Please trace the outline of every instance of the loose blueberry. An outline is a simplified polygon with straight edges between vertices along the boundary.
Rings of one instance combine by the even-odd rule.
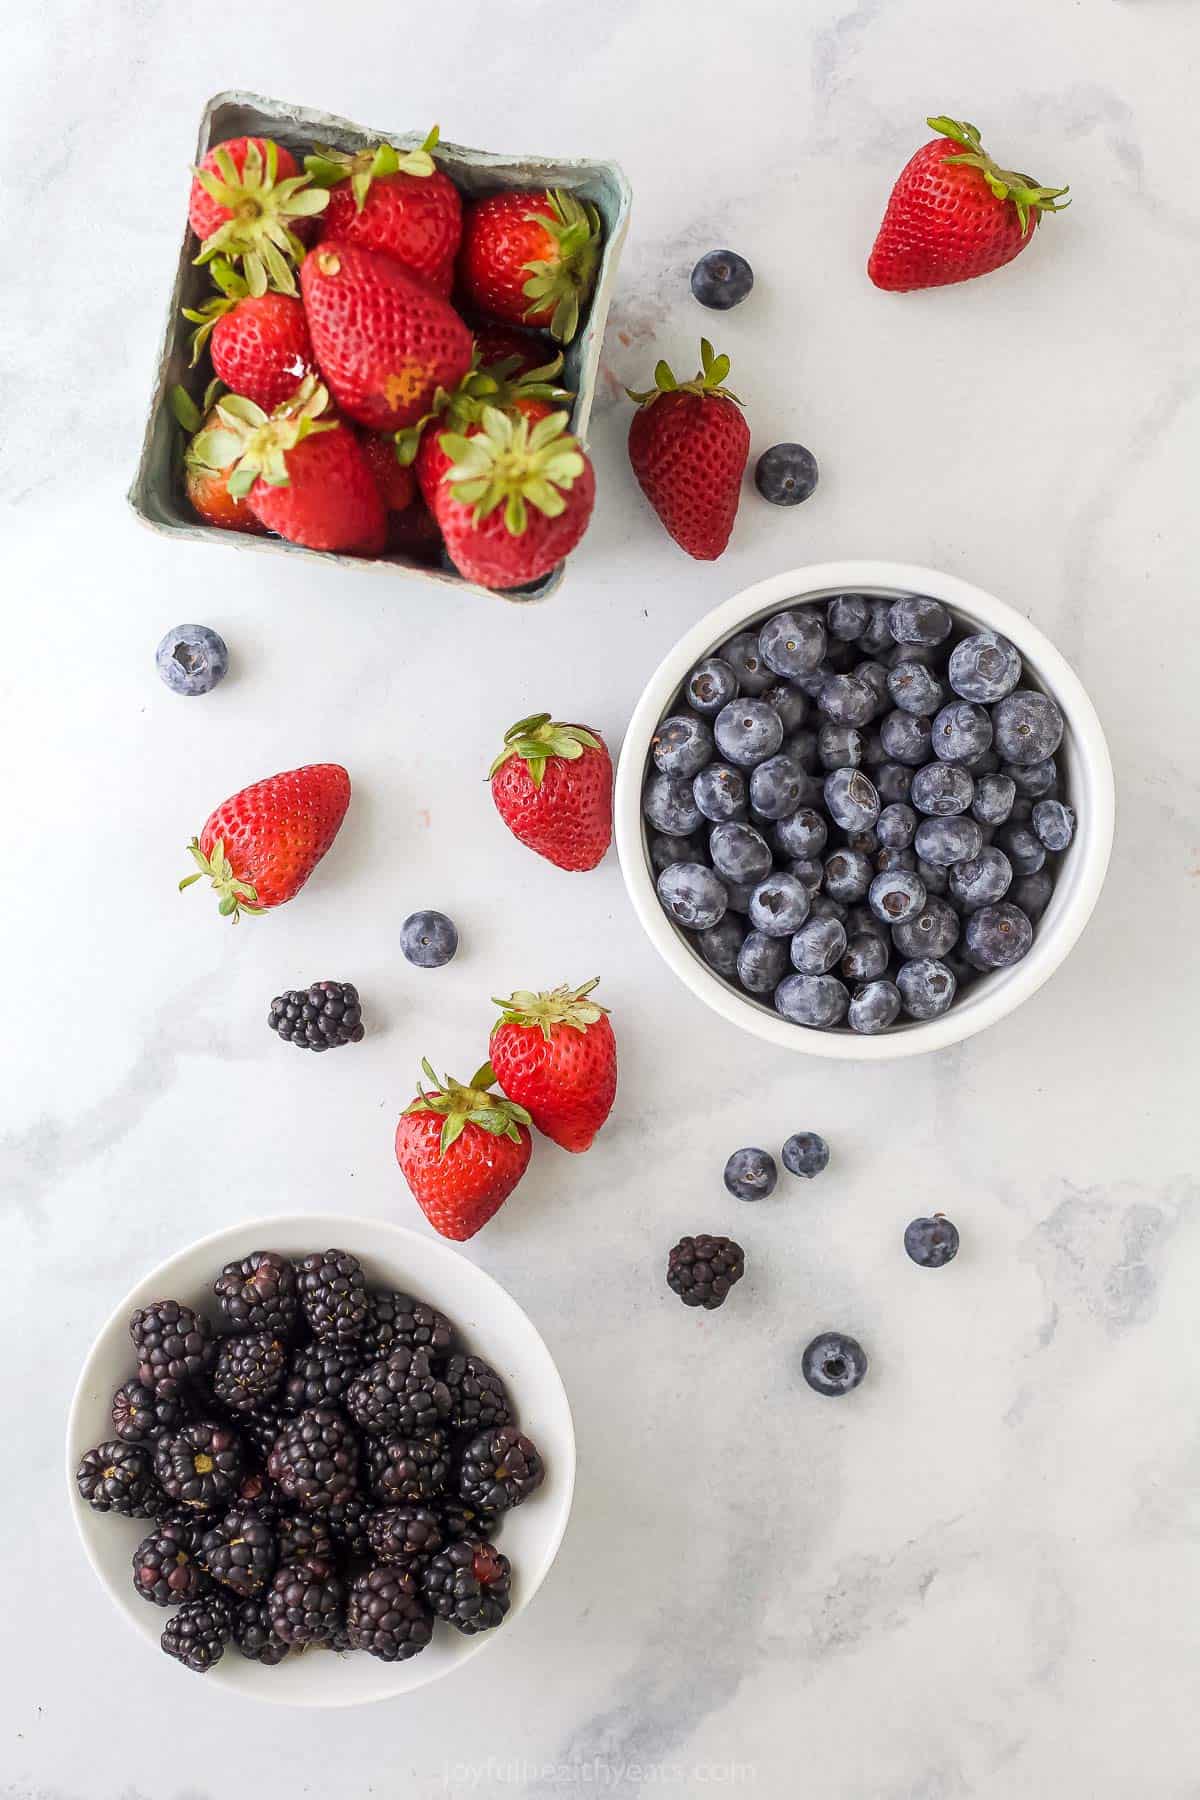
[[[825,720],[819,727],[816,740],[818,761],[825,771],[858,767],[863,760],[865,746],[862,734],[857,728]]]
[[[713,717],[738,694],[738,677],[730,663],[719,657],[711,657],[703,660],[692,670],[685,684],[684,696],[693,710],[706,717]]]
[[[772,995],[788,969],[788,945],[786,940],[751,931],[744,940],[739,951],[737,973],[742,984],[750,993],[764,997]]]
[[[798,504],[810,497],[817,485],[819,476],[817,460],[807,448],[797,443],[785,442],[772,446],[759,457],[755,467],[755,485],[764,499],[773,504],[787,506]]]
[[[959,1233],[954,1224],[940,1214],[915,1219],[906,1227],[903,1240],[906,1253],[915,1264],[927,1268],[941,1268],[954,1259],[959,1249]]]
[[[1017,794],[1032,800],[1054,796],[1058,778],[1057,762],[1051,757],[1044,760],[1026,765],[1012,764],[1002,765],[1002,772],[1013,781]]]
[[[695,801],[692,781],[684,777],[668,775],[656,771],[648,777],[643,793],[643,813],[658,830],[673,836],[688,836],[701,825],[702,815]]]
[[[763,1149],[749,1147],[737,1150],[730,1155],[724,1168],[724,1185],[732,1196],[743,1201],[756,1201],[769,1196],[775,1189],[777,1182],[777,1168],[773,1157]]]
[[[976,777],[971,808],[973,815],[981,824],[994,827],[1004,823],[1010,815],[1016,791],[1014,782],[1010,777],[1000,773],[990,772]]]
[[[911,794],[912,805],[920,812],[937,817],[947,817],[965,813],[969,810],[973,796],[974,784],[969,772],[958,763],[936,761],[917,770],[913,779]]]
[[[802,608],[794,612],[785,612],[768,621],[759,632],[759,647],[763,660],[776,675],[789,679],[810,674],[817,670],[825,656],[827,639],[824,624],[815,608]]]
[[[809,700],[802,690],[785,681],[780,681],[768,688],[761,697],[779,716],[785,732],[785,741],[804,726],[809,710]]]
[[[790,959],[796,971],[803,974],[816,976],[828,974],[838,963],[846,950],[848,939],[846,928],[840,920],[829,917],[811,916],[791,940]]]
[[[1022,671],[1021,659],[1014,646],[1005,638],[991,631],[982,631],[962,639],[951,652],[948,668],[948,678],[953,691],[968,701],[990,705],[1001,700],[1017,687]]]
[[[714,826],[709,836],[709,847],[714,867],[720,875],[734,881],[756,883],[762,880],[771,872],[773,861],[771,850],[760,832],[750,824],[733,821]]]
[[[209,627],[193,624],[184,624],[167,631],[156,648],[156,667],[163,682],[175,693],[189,697],[195,697],[209,692],[223,679],[228,669],[228,651],[224,639]]]
[[[861,852],[846,847],[834,850],[825,859],[823,884],[825,892],[831,899],[846,904],[852,904],[863,899],[868,892],[874,872],[869,858]]]
[[[849,1003],[849,995],[843,983],[832,975],[812,976],[797,973],[784,978],[775,992],[775,1005],[780,1014],[794,1023],[816,1029],[831,1029],[844,1021]]]
[[[918,916],[892,927],[892,940],[897,953],[905,959],[942,959],[956,946],[961,930],[959,916],[946,901],[930,895]]]
[[[674,716],[663,721],[658,727],[651,741],[651,752],[657,768],[663,773],[674,776],[693,777],[712,759],[714,746],[711,728],[700,718],[690,714]]]
[[[898,708],[884,715],[879,727],[882,745],[890,761],[916,768],[927,762],[931,754],[931,721],[928,716],[911,714]]]
[[[876,768],[872,776],[882,801],[887,804],[899,803],[906,804],[910,801],[913,773],[912,767],[889,760]]]
[[[738,634],[725,645],[720,653],[720,658],[727,662],[733,669],[742,693],[753,697],[763,694],[775,681],[774,673],[763,661],[759,646],[759,634],[750,629]]]
[[[916,873],[904,869],[877,874],[871,883],[868,893],[868,904],[875,917],[885,925],[894,925],[915,917],[925,905],[927,896],[925,885]]]
[[[918,858],[918,870],[922,861],[946,868],[955,863],[977,857],[983,848],[982,829],[976,820],[966,814],[952,817],[924,818],[918,827],[914,843]]]
[[[778,821],[797,811],[815,791],[815,784],[799,763],[784,751],[753,767],[749,785],[750,804],[756,814],[765,820]]]
[[[894,706],[906,713],[920,717],[933,715],[941,706],[945,698],[945,687],[924,664],[914,661],[906,661],[895,666],[886,673],[888,694]]]
[[[750,899],[749,916],[752,927],[766,935],[789,938],[801,929],[808,917],[811,903],[809,891],[796,876],[776,871],[764,879],[755,889]]]
[[[1025,876],[1037,873],[1045,863],[1046,848],[1031,825],[1016,823],[1011,821],[996,832],[996,844],[1005,853],[1016,875]]]
[[[1056,799],[1039,800],[1033,807],[1032,823],[1035,833],[1047,850],[1058,852],[1065,850],[1073,839],[1076,822],[1075,813],[1071,807]]]
[[[829,1146],[821,1135],[807,1130],[790,1135],[784,1145],[781,1154],[785,1168],[795,1176],[810,1179],[814,1178],[825,1170],[830,1160]]]
[[[881,846],[889,850],[906,850],[912,845],[918,822],[917,815],[911,805],[901,802],[890,802],[882,808],[875,829]]]
[[[821,856],[828,838],[828,827],[824,818],[810,806],[803,806],[778,821],[775,831],[776,844],[785,855],[805,858]]]
[[[845,831],[863,830],[873,826],[880,812],[879,794],[870,778],[860,769],[846,767],[833,770],[826,776],[823,789],[826,807],[833,821]]]
[[[819,691],[818,704],[827,719],[835,724],[862,728],[876,716],[877,697],[873,688],[853,674],[834,674],[827,678]]]
[[[716,717],[714,728],[716,744],[724,759],[741,766],[752,766],[768,759],[779,751],[783,738],[783,727],[778,715],[763,699],[738,698],[728,704]]]
[[[713,762],[699,772],[693,780],[692,790],[695,803],[703,817],[713,823],[744,819],[747,811],[747,786],[745,778],[740,770],[728,764]]]
[[[955,863],[949,869],[949,893],[965,913],[1002,899],[1011,885],[1014,871],[1008,857],[1000,850],[992,846],[984,846],[976,857]]]
[[[712,870],[699,863],[672,864],[658,878],[657,893],[663,908],[678,925],[695,930],[704,930],[718,923],[727,909],[727,896],[722,883]]]
[[[888,614],[889,629],[896,642],[932,646],[942,643],[951,633],[953,625],[950,615],[939,602],[924,596],[906,596],[893,603]]]
[[[802,1352],[801,1367],[804,1380],[817,1393],[827,1397],[838,1397],[853,1391],[861,1382],[867,1371],[867,1357],[858,1341],[844,1333],[831,1332],[815,1337]]]
[[[933,1019],[947,1012],[954,999],[957,985],[953,973],[943,961],[930,958],[921,958],[904,962],[897,973],[896,982],[904,1009],[913,1019],[923,1021]]]
[[[991,748],[993,731],[990,715],[982,706],[963,700],[956,700],[937,711],[932,723],[931,746],[935,756],[944,761],[967,763],[981,756]]]
[[[746,934],[745,924],[728,910],[725,915],[714,925],[698,933],[696,939],[697,947],[706,962],[718,973],[730,979],[737,974],[739,953]]]
[[[1053,756],[1062,741],[1064,724],[1060,709],[1050,697],[1034,690],[1017,689],[996,704],[992,714],[995,746],[1005,764],[1026,765],[1043,761]]]
[[[698,260],[692,271],[690,282],[692,296],[705,307],[716,310],[728,310],[742,302],[752,290],[754,279],[752,267],[744,257],[732,250],[721,249],[708,252]]]
[[[867,625],[870,614],[869,602],[865,596],[853,594],[833,596],[828,603],[826,615],[827,630],[831,637],[840,641],[854,641],[860,638]]]
[[[402,953],[411,964],[424,968],[441,968],[455,956],[459,943],[458,932],[452,920],[441,911],[417,911],[405,919],[401,928],[400,941]]]
[[[875,930],[853,934],[848,937],[847,948],[840,965],[841,977],[851,984],[873,981],[885,975],[890,959],[890,946]]]
[[[851,1029],[862,1035],[874,1035],[887,1031],[898,1018],[902,1004],[900,992],[891,980],[881,979],[871,981],[855,989],[851,996],[846,1020]]]
[[[971,914],[966,921],[965,944],[967,955],[979,967],[986,970],[1008,967],[1025,957],[1032,943],[1033,931],[1029,917],[1015,904],[1005,901],[981,909]]]

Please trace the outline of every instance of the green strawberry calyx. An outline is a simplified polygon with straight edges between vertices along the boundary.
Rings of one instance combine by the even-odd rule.
[[[546,192],[544,205],[523,215],[527,221],[539,223],[553,241],[554,253],[551,257],[530,260],[521,266],[527,277],[522,289],[530,304],[524,317],[531,319],[552,307],[549,329],[556,341],[570,343],[578,329],[580,306],[591,291],[600,254],[601,222],[596,206],[559,188]]]
[[[377,178],[400,173],[419,178],[428,178],[437,171],[431,153],[439,142],[439,127],[435,124],[417,149],[403,152],[387,142],[355,153],[345,152],[323,145],[317,145],[317,154],[304,157],[306,172],[316,187],[327,189],[349,180],[357,213],[362,212],[372,182]]]
[[[1027,235],[1031,221],[1035,227],[1041,213],[1063,210],[1071,201],[1061,198],[1069,193],[1069,187],[1053,188],[1040,186],[1027,175],[1002,168],[983,150],[980,133],[974,125],[942,116],[932,116],[925,121],[933,130],[965,148],[963,153],[942,158],[947,164],[974,168],[983,174],[992,193],[1001,201],[1011,201],[1016,208],[1022,235]]]
[[[488,404],[510,414],[518,410],[520,400],[539,400],[566,407],[576,396],[557,382],[564,364],[561,353],[536,369],[523,371],[520,357],[513,355],[481,369],[478,349],[474,350],[471,367],[454,390],[437,389],[430,411],[414,424],[395,433],[398,460],[406,467],[414,461],[424,430],[437,419],[451,431],[460,433],[482,419],[483,408]]]
[[[182,316],[199,328],[193,333],[190,366],[195,367],[212,331],[219,319],[231,311],[250,291],[246,279],[226,257],[215,257],[209,268],[215,284],[220,291],[197,308],[181,308]]]
[[[193,838],[187,848],[198,866],[197,870],[179,881],[180,892],[206,876],[220,897],[218,910],[221,915],[237,920],[243,912],[255,916],[261,916],[267,909],[256,904],[258,896],[255,887],[237,877],[226,854],[224,840],[217,838],[208,854],[203,851],[197,838]]]
[[[215,172],[193,167],[193,174],[211,200],[231,214],[203,243],[195,264],[209,264],[218,256],[241,261],[248,292],[258,297],[270,288],[295,296],[294,266],[302,260],[306,249],[292,228],[292,222],[316,215],[328,205],[328,192],[314,185],[307,173],[278,180],[278,147],[272,140],[265,140],[265,157],[253,140],[248,145],[240,173],[227,149],[221,148],[214,153]]]
[[[741,406],[742,402],[738,396],[723,385],[730,371],[730,359],[724,354],[718,355],[708,339],[700,339],[701,368],[691,381],[679,382],[667,362],[661,359],[654,368],[654,387],[644,392],[626,388],[627,396],[640,407],[647,407],[669,393],[688,393],[702,397],[717,397],[730,400]]]
[[[531,1115],[520,1105],[490,1091],[495,1082],[495,1075],[490,1063],[485,1063],[465,1086],[450,1077],[440,1078],[427,1060],[422,1060],[421,1069],[431,1088],[428,1092],[418,1081],[418,1097],[406,1108],[405,1116],[430,1113],[443,1118],[438,1154],[443,1157],[469,1124],[497,1137],[505,1137],[515,1143],[521,1143],[520,1127],[531,1125]]]
[[[584,473],[586,462],[577,439],[565,431],[569,415],[557,410],[531,425],[524,417],[507,414],[486,403],[481,409],[478,431],[469,436],[451,432],[442,434],[439,447],[452,461],[442,477],[456,501],[474,508],[474,521],[478,524],[503,505],[505,526],[511,536],[520,537],[528,527],[530,507],[551,519],[566,511],[567,497],[576,479]]]
[[[208,424],[192,442],[188,454],[200,466],[216,470],[231,469],[226,486],[232,498],[245,498],[259,478],[277,488],[290,485],[285,456],[308,436],[340,428],[336,420],[321,418],[329,404],[328,392],[312,374],[302,381],[293,395],[270,414],[244,396],[226,394],[217,400],[212,416],[216,423]]]
[[[201,402],[197,403],[193,396],[180,384],[173,385],[168,394],[168,403],[173,416],[180,427],[190,438],[198,434],[220,395],[224,392],[224,383],[215,378],[207,384]]]
[[[547,762],[552,758],[574,761],[582,757],[585,750],[598,750],[602,748],[601,738],[586,727],[553,721],[549,713],[541,713],[517,722],[505,734],[503,749],[493,762],[488,773],[489,781],[507,761],[517,756],[526,762],[534,787],[541,787]]]
[[[598,984],[598,977],[576,988],[563,985],[553,990],[538,993],[518,990],[505,1000],[493,996],[493,1001],[501,1010],[501,1019],[496,1029],[503,1024],[539,1028],[547,1042],[551,1037],[551,1027],[562,1025],[584,1033],[609,1011],[589,997]]]

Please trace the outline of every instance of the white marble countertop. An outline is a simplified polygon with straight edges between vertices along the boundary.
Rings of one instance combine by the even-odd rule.
[[[6,1206],[3,1794],[49,1800],[342,1797],[728,1791],[819,1800],[1017,1800],[1045,1796],[1195,1800],[1200,1759],[1195,1692],[1200,1570],[1195,1112],[1197,392],[1194,295],[1200,239],[1192,141],[1200,9],[1174,0],[1013,0],[1000,10],[929,0],[481,4],[247,7],[228,17],[138,0],[100,9],[47,0],[6,30],[3,422],[6,1059],[0,1187]],[[61,1474],[63,1416],[80,1359],[132,1277],[202,1232],[261,1211],[363,1210],[420,1223],[392,1159],[392,1128],[422,1054],[469,1074],[497,991],[596,975],[614,1012],[623,1059],[616,1115],[588,1158],[540,1147],[520,1193],[468,1250],[525,1305],[557,1357],[576,1412],[581,1466],[575,1512],[556,1569],[502,1644],[413,1701],[315,1718],[258,1711],[152,1657],[112,1614],[77,1545]],[[1029,612],[1075,663],[1107,726],[1120,788],[1116,859],[1095,919],[1063,970],[1015,1017],[950,1054],[869,1069],[789,1059],[723,1026],[678,987],[638,933],[612,856],[590,879],[560,876],[506,838],[478,779],[504,726],[539,706],[601,725],[615,746],[647,672],[687,624],[725,595],[781,567],[845,555],[883,555],[952,569]],[[459,141],[618,157],[636,196],[592,435],[600,484],[595,524],[559,596],[540,609],[152,537],[125,512],[202,102],[238,84],[398,129],[437,119]],[[795,436],[821,458],[820,493],[794,513],[766,508],[748,487],[732,547],[719,565],[691,565],[644,510],[625,461],[621,389],[663,355],[688,366],[703,328],[731,355],[758,449]],[[862,267],[890,182],[937,109],[974,118],[992,146],[1077,196],[1015,267],[981,284],[909,299],[876,294]],[[175,897],[186,841],[218,798],[268,771],[326,757],[348,764],[357,796],[337,848],[296,907],[233,931],[198,893]],[[360,984],[373,1030],[359,1050],[319,1060],[279,1047],[263,1023],[272,993],[326,974]],[[719,1174],[728,1150],[810,1127],[833,1144],[829,1174],[750,1213],[724,1197]],[[670,1242],[693,1228],[736,1230],[751,1271],[724,1313],[694,1318],[666,1292],[659,1269]],[[168,695],[152,666],[160,632],[184,618],[219,627],[237,666],[219,693],[194,704]],[[854,1401],[826,1406],[799,1383],[798,1348],[829,1325],[861,1335],[873,1369]],[[700,313],[686,290],[693,258],[728,242],[756,265],[754,298],[727,318]],[[425,904],[454,913],[465,948],[438,977],[410,971],[397,952],[400,919]],[[899,1249],[904,1222],[937,1203],[959,1222],[964,1251],[944,1276],[915,1272]]]

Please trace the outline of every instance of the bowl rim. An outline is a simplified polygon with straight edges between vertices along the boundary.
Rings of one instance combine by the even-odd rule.
[[[83,1415],[93,1403],[94,1366],[104,1338],[127,1325],[128,1314],[176,1271],[179,1263],[251,1234],[261,1240],[278,1229],[307,1229],[311,1221],[313,1242],[353,1241],[355,1231],[387,1234],[401,1246],[412,1243],[451,1270],[470,1269],[484,1290],[491,1289],[520,1320],[543,1357],[549,1384],[562,1409],[563,1444],[555,1453],[555,1482],[560,1494],[558,1511],[536,1565],[522,1561],[520,1593],[505,1622],[509,1625],[530,1605],[557,1557],[572,1510],[577,1468],[577,1448],[571,1403],[553,1355],[523,1307],[490,1272],[459,1253],[450,1244],[383,1219],[354,1215],[280,1213],[246,1218],[186,1244],[141,1276],[107,1315],[89,1345],[69,1404],[65,1437],[65,1468],[70,1509],[84,1553],[104,1592],[139,1640],[146,1644],[147,1635],[128,1608],[117,1605],[110,1574],[101,1563],[85,1527],[96,1516],[81,1503],[75,1480],[81,1449],[94,1440]],[[413,1680],[425,1667],[420,1659],[380,1667],[410,1670],[404,1687],[389,1691],[360,1693],[328,1684],[328,1696],[289,1695],[286,1687],[266,1681],[246,1685],[223,1676],[220,1663],[208,1675],[222,1692],[275,1705],[324,1709],[345,1708],[403,1698],[454,1672],[506,1633],[493,1630],[461,1638],[455,1633],[455,1659],[449,1664],[435,1663]],[[366,1251],[367,1260],[378,1260],[373,1252]]]
[[[1100,719],[1084,687],[1064,656],[1035,624],[990,593],[961,578],[922,566],[883,559],[848,559],[795,567],[755,582],[718,605],[691,627],[663,657],[637,701],[623,740],[614,787],[614,831],[621,869],[630,901],[651,943],[687,988],[721,1017],[764,1041],[798,1053],[848,1061],[886,1061],[927,1053],[962,1041],[1011,1013],[1055,972],[1080,936],[1100,895],[1110,859],[1115,823],[1115,790],[1112,764]],[[874,1036],[793,1025],[730,986],[708,968],[660,908],[645,848],[641,796],[650,737],[690,667],[741,628],[786,602],[811,603],[840,592],[931,595],[979,626],[1008,636],[1063,712],[1078,826],[1069,863],[1069,893],[1061,910],[1036,934],[1030,953],[1011,969],[985,978],[942,1017]]]

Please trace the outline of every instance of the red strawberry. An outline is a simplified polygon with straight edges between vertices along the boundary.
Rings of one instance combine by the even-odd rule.
[[[495,1213],[518,1184],[528,1164],[532,1147],[528,1113],[522,1107],[489,1092],[495,1076],[486,1063],[466,1087],[450,1078],[441,1083],[427,1061],[421,1067],[432,1088],[428,1092],[418,1085],[418,1096],[400,1117],[395,1140],[396,1156],[404,1177],[427,1218],[441,1235],[461,1242],[473,1236]]]
[[[560,406],[570,403],[574,396],[557,384],[563,360],[560,352],[538,367],[523,373],[515,357],[509,356],[487,367],[473,366],[441,408],[435,420],[420,431],[415,464],[417,479],[427,503],[432,507],[445,472],[452,466],[452,457],[441,448],[441,438],[448,432],[470,437],[480,430],[484,406],[492,406],[512,417],[524,417],[531,426]],[[402,456],[411,446],[406,444],[401,451]]]
[[[442,547],[441,533],[433,516],[419,493],[405,512],[389,514],[388,548],[423,566],[431,566],[439,561]]]
[[[868,263],[868,276],[877,287],[891,291],[907,291],[961,282],[990,272],[1012,260],[1031,242],[1042,213],[1062,210],[1061,198],[1069,189],[1040,187],[1028,176],[1000,168],[982,149],[979,131],[971,124],[933,116],[926,121],[940,135],[922,147],[905,166],[894,187]]]
[[[359,439],[363,454],[380,494],[385,510],[390,513],[403,513],[412,505],[416,492],[416,481],[413,469],[400,463],[394,437],[363,432]]]
[[[220,897],[219,913],[236,919],[241,912],[262,913],[293,898],[331,846],[347,810],[351,793],[348,771],[336,763],[311,765],[262,780],[233,795],[211,813],[200,835],[188,846],[199,870],[180,881],[181,890],[207,875]]]
[[[296,229],[326,207],[328,195],[301,172],[289,150],[268,139],[241,136],[213,147],[195,169],[189,201],[189,224],[201,241],[201,252],[194,260],[202,265],[218,255],[241,262],[249,292],[258,296],[271,287],[288,294],[296,293],[293,266],[304,256],[304,244]]]
[[[573,991],[565,986],[546,993],[518,992],[501,1002],[502,1018],[493,1030],[490,1043],[491,1063],[503,1093],[526,1108],[536,1128],[569,1152],[586,1152],[611,1111],[617,1088],[616,1041],[605,1009],[588,998],[598,981],[594,980]]]
[[[236,498],[229,493],[227,483],[233,469],[235,457],[223,465],[214,462],[201,439],[220,424],[213,401],[213,392],[221,384],[214,382],[206,394],[204,414],[184,388],[177,386],[171,390],[170,401],[175,417],[189,437],[183,460],[184,485],[189,502],[202,521],[219,529],[262,535],[266,529],[250,510],[244,498]]]
[[[608,848],[612,832],[612,764],[604,739],[584,726],[553,722],[546,712],[518,722],[505,734],[504,747],[489,771],[493,801],[503,821],[518,840],[564,870],[581,871],[596,867]]]
[[[329,190],[329,200],[318,235],[389,255],[425,279],[443,296],[449,297],[462,227],[462,205],[456,186],[436,166],[430,153],[439,139],[436,126],[419,149],[404,153],[387,144],[353,154],[324,149],[304,162],[315,183]]]
[[[726,549],[738,508],[742,478],[750,449],[750,432],[736,396],[722,386],[730,366],[728,356],[716,356],[709,341],[701,340],[702,369],[690,382],[678,383],[665,360],[656,364],[654,389],[629,395],[640,406],[631,424],[628,444],[630,461],[641,488],[671,537],[690,555],[699,560],[715,560]]]
[[[600,252],[601,222],[595,206],[561,189],[498,193],[467,205],[458,269],[468,297],[483,311],[513,324],[547,328],[559,342],[568,342],[576,335],[581,307],[591,294]]]
[[[318,245],[301,266],[301,283],[316,360],[339,408],[356,421],[381,432],[413,425],[431,410],[438,388],[453,389],[470,366],[472,347],[470,333],[454,311],[424,282],[389,257],[332,239]]]
[[[515,359],[515,373],[520,374],[545,366],[552,358],[546,340],[531,333],[492,322],[485,322],[474,329],[474,339],[479,368],[486,370],[491,369],[495,363]]]
[[[270,291],[260,296],[250,295],[244,279],[224,258],[215,258],[210,268],[220,293],[196,309],[184,308],[182,315],[198,327],[193,336],[193,367],[208,342],[214,374],[234,393],[242,395],[269,411],[285,402],[314,367],[312,347],[301,301],[295,296]]]
[[[575,547],[585,532],[594,504],[595,483],[592,465],[576,439],[565,432],[568,414],[554,411],[533,425],[486,406],[476,431],[469,435],[440,433],[439,446],[453,461],[439,485],[433,509],[444,537],[447,551],[460,575],[488,589],[522,586],[551,571]]]

